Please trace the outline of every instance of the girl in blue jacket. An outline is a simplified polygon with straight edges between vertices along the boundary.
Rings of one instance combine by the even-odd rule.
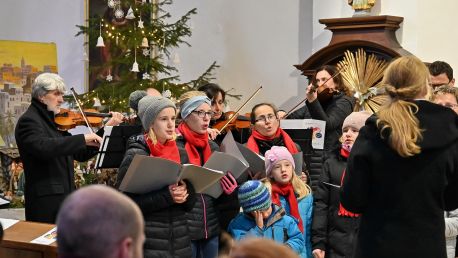
[[[298,254],[302,253],[305,245],[303,236],[298,227],[295,219],[287,215],[284,209],[276,205],[272,204],[269,192],[265,185],[261,181],[252,180],[245,183],[239,187],[238,196],[240,204],[244,212],[237,215],[230,223],[227,231],[233,236],[235,240],[240,240],[246,237],[262,237],[271,239],[277,242],[285,244],[294,250]]]
[[[266,186],[271,190],[272,202],[277,205],[283,207],[286,213],[298,221],[298,228],[303,235],[305,243],[304,250],[299,254],[303,258],[312,258],[311,241],[311,228],[313,205],[313,199],[310,187],[301,180],[295,173],[295,165],[294,160],[290,152],[284,146],[274,146],[265,153],[265,159],[267,179]]]

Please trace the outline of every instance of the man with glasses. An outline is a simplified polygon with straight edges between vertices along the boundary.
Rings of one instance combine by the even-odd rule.
[[[454,86],[455,79],[453,77],[453,70],[449,64],[445,62],[441,61],[435,61],[429,65],[429,71],[431,75],[431,82],[433,89],[439,86],[443,85]]]

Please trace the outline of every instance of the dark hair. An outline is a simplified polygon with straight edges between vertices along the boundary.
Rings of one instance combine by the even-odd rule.
[[[337,68],[336,70],[335,66],[329,65],[324,65],[318,68],[313,76],[312,81],[315,86],[317,84],[317,80],[316,78],[317,74],[321,71],[325,71],[328,72],[331,77],[335,75],[337,72]],[[343,92],[347,95],[350,96],[350,91],[343,82],[341,75],[340,74],[333,78],[333,80],[336,85],[336,90]]]
[[[278,109],[274,104],[270,103],[263,102],[263,103],[256,104],[252,109],[250,116],[250,120],[251,124],[255,124],[256,120],[255,113],[256,109],[262,106],[268,106],[272,108],[276,117],[278,118],[277,113],[278,113]]]
[[[432,63],[431,63],[428,68],[431,75],[434,76],[441,75],[439,74],[445,73],[447,77],[449,80],[450,82],[453,78],[453,70],[451,66],[447,63],[442,61],[436,61]]]
[[[221,93],[222,98],[223,102],[225,101],[225,97],[226,93],[219,85],[212,83],[208,83],[198,87],[198,90],[201,91],[205,92],[206,96],[212,100],[212,104],[213,104],[215,100],[213,99],[219,94],[217,93]]]

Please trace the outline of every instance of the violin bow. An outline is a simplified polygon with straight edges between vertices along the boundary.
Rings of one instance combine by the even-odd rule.
[[[242,108],[244,108],[249,101],[254,98],[257,93],[262,89],[262,85],[261,85],[242,105],[237,109],[232,117],[228,119],[228,120],[220,130],[221,131],[223,131],[232,121],[233,120],[238,116],[238,114]]]
[[[92,128],[89,123],[87,118],[80,105],[78,98],[76,97],[77,93],[75,91],[73,87],[70,90],[74,99],[75,99],[75,101],[78,107],[80,112],[84,119],[88,128],[91,133],[95,133],[94,132],[92,129]]]
[[[313,92],[315,92],[319,87],[324,85],[329,81],[339,75],[344,69],[343,68],[338,71],[332,76],[322,83],[320,86],[312,84],[313,88],[310,90]],[[299,102],[299,103],[289,110],[286,114],[282,119],[284,119],[289,116],[292,112],[294,110],[301,104],[307,100],[307,98],[304,99]]]

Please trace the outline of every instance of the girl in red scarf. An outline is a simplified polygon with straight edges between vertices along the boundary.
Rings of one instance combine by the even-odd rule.
[[[358,229],[359,215],[348,211],[340,204],[340,187],[345,176],[345,171],[347,164],[347,158],[349,157],[351,149],[359,133],[360,129],[371,114],[367,112],[353,112],[343,122],[341,142],[342,142],[341,148],[337,150],[324,162],[323,169],[315,195],[315,205],[314,216],[312,226],[312,237],[313,253],[317,258],[332,257],[352,257],[353,243]]]
[[[144,257],[150,258],[157,257],[190,257],[192,253],[191,244],[186,217],[186,212],[194,206],[196,200],[193,187],[189,182],[182,181],[177,184],[165,186],[161,189],[144,194],[133,194],[127,193],[139,206],[145,218],[145,232],[146,240],[144,246]],[[178,163],[182,162],[179,150],[175,141],[176,136],[175,129],[176,108],[172,101],[164,97],[150,96],[145,96],[138,102],[138,116],[142,123],[144,133],[129,139],[126,153],[119,169],[117,181],[117,187],[121,183],[135,155],[144,155],[164,158]],[[162,171],[166,174],[171,171]]]
[[[299,229],[303,234],[305,242],[305,247],[300,255],[302,257],[312,258],[310,238],[310,233],[313,205],[313,199],[310,187],[305,184],[295,173],[295,165],[293,157],[287,148],[282,146],[274,146],[265,153],[265,159],[267,178],[268,179],[267,186],[271,189],[272,201],[275,204],[284,208],[287,214],[297,219]]]
[[[182,162],[189,163],[201,166],[207,161],[213,151],[218,148],[216,143],[209,141],[207,131],[213,112],[211,108],[211,101],[203,92],[195,91],[190,91],[180,97],[180,114],[182,121],[178,127],[179,135],[177,139],[177,144],[187,155]],[[210,196],[203,194],[195,194],[196,198],[196,202],[192,210],[186,214],[189,226],[189,233],[192,241],[192,256],[187,257],[197,257],[212,258],[218,256],[218,246],[220,227],[215,205],[215,199]]]

